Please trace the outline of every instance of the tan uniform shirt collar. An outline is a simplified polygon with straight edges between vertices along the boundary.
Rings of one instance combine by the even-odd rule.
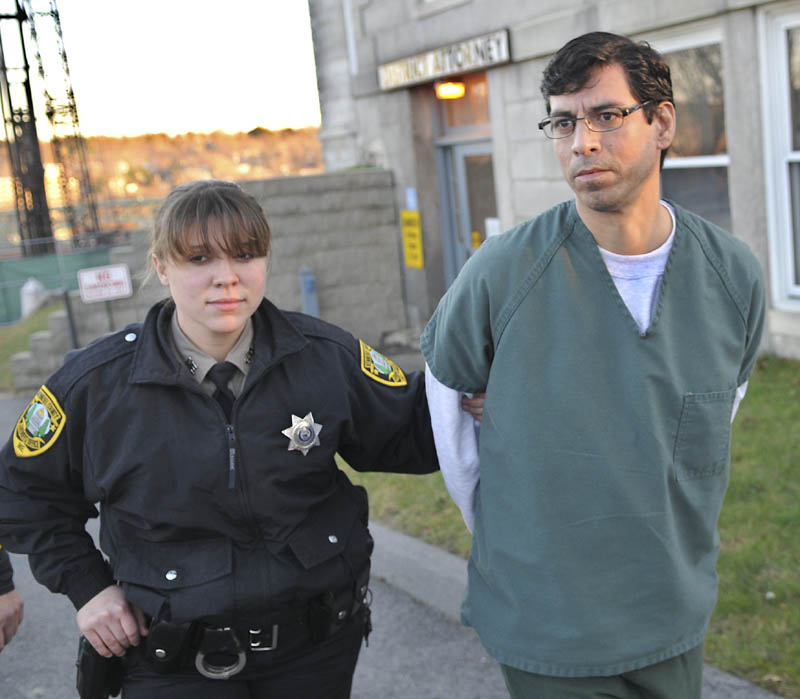
[[[206,379],[207,372],[217,363],[215,359],[198,348],[185,334],[178,325],[177,318],[177,312],[173,312],[171,322],[172,340],[179,361],[189,367],[191,373],[205,391],[211,395],[215,388],[211,381]],[[229,383],[232,392],[237,396],[240,392],[247,374],[252,353],[252,345],[254,332],[252,319],[249,319],[240,337],[224,359],[232,363],[239,370]]]

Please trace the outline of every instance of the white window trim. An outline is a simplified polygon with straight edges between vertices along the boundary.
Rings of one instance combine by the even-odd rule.
[[[785,36],[786,29],[800,27],[800,3],[792,2],[761,10],[758,15],[761,56],[762,124],[779,123],[778,129],[764,129],[764,144],[767,199],[767,214],[771,287],[773,305],[778,309],[791,312],[800,312],[800,285],[794,283],[792,225],[788,170],[787,163],[800,161],[800,152],[791,150],[791,108],[788,88],[788,57]]]
[[[730,164],[730,156],[726,154],[684,157],[670,157],[669,152],[664,163],[664,169],[693,168],[720,167],[728,167]]]
[[[719,22],[713,20],[693,24],[691,28],[684,26],[649,34],[643,38],[650,43],[652,47],[662,54],[714,44],[722,44],[724,36],[722,28]]]

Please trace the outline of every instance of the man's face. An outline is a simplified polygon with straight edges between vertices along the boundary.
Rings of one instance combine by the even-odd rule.
[[[642,108],[625,118],[622,127],[614,131],[596,132],[589,130],[584,121],[578,121],[571,136],[553,141],[565,179],[576,194],[579,210],[583,208],[599,212],[623,212],[643,198],[658,193],[661,150],[668,147],[674,134],[674,110],[669,103],[661,103],[652,122],[648,124]],[[585,87],[575,93],[550,96],[551,116],[581,117],[589,112],[611,107],[626,108],[635,106],[637,101],[630,91],[623,68],[616,64],[595,69]]]

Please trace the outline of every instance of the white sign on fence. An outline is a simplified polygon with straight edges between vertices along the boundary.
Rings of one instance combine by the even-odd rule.
[[[81,299],[86,303],[101,301],[107,301],[120,298],[126,298],[132,296],[132,288],[130,274],[127,264],[122,263],[112,265],[83,269],[78,271],[78,280]]]

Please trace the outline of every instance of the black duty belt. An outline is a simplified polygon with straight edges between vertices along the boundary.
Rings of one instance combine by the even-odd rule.
[[[371,629],[369,609],[369,592],[367,584],[342,591],[323,593],[301,605],[290,605],[255,618],[248,623],[219,623],[215,620],[202,619],[183,623],[160,620],[151,623],[144,651],[145,658],[157,672],[168,673],[194,666],[201,675],[212,679],[227,679],[239,673],[246,665],[248,653],[274,651],[301,638],[315,645],[339,631],[354,615],[363,614],[365,639]]]

